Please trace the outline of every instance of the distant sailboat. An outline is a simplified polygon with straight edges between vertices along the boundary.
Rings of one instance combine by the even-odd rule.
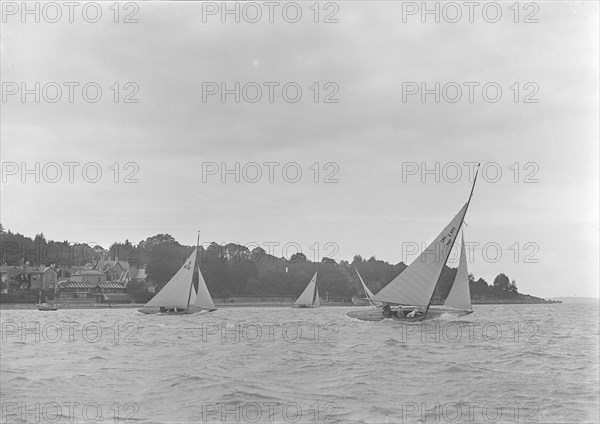
[[[294,307],[302,308],[306,308],[319,307],[320,303],[318,288],[316,284],[317,273],[316,271],[314,275],[307,286],[300,296],[294,304]]]
[[[180,269],[162,289],[142,308],[137,311],[148,314],[158,313],[179,314],[189,314],[206,310],[210,312],[216,310],[199,267],[197,267],[199,279],[197,294],[193,285],[193,278],[197,257],[198,247],[196,247]]]
[[[441,315],[449,310],[431,309],[430,307],[443,270],[464,220],[474,190],[477,173],[476,173],[469,199],[445,228],[425,250],[406,268],[386,286],[375,295],[371,296],[371,300],[384,303],[382,309],[365,311],[351,311],[346,315],[362,320],[375,321],[388,318],[410,321],[419,321]],[[456,295],[453,294],[448,306],[454,309],[451,305],[462,306],[459,302],[455,303],[453,299],[462,296],[458,290]],[[456,314],[460,316],[473,312],[456,309]],[[392,305],[398,306],[394,311],[391,307]],[[463,269],[466,270],[466,262]]]

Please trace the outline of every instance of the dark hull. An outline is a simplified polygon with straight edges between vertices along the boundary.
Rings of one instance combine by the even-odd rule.
[[[161,310],[161,308],[141,308],[137,311],[146,314],[172,315],[182,315],[193,314],[203,312],[212,312],[218,309],[202,309],[191,307],[186,310],[177,311],[167,310]]]
[[[58,308],[56,306],[52,305],[43,305],[41,304],[36,306],[39,311],[57,311]]]

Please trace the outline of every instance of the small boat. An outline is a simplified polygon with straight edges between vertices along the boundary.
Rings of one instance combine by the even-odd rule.
[[[197,263],[198,243],[192,253],[181,268],[157,294],[138,311],[147,314],[153,314],[157,313],[166,314],[191,314],[204,311],[211,312],[217,310],[211,297],[200,269]],[[198,273],[198,289],[196,293],[193,283],[193,277],[196,269]]]
[[[415,322],[438,317],[444,314],[450,314],[454,316],[462,316],[472,313],[468,283],[468,278],[464,240],[462,245],[460,262],[456,277],[450,292],[442,308],[431,308],[431,304],[434,294],[439,283],[442,271],[448,260],[452,248],[462,225],[472,197],[477,177],[476,173],[470,195],[467,201],[451,221],[427,248],[406,268],[386,286],[375,295],[369,297],[371,301],[383,302],[381,309],[373,309],[358,311],[351,311],[347,315],[353,318],[368,321],[378,321],[388,318],[404,321]]]
[[[312,308],[320,306],[320,300],[318,290],[316,283],[317,275],[316,271],[306,288],[295,302],[293,307],[302,308]]]
[[[57,311],[58,307],[54,304],[49,304],[45,302],[43,304],[41,301],[41,292],[40,290],[39,297],[39,302],[36,306],[39,311]]]
[[[58,307],[54,304],[53,304],[42,303],[37,305],[37,309],[40,311],[57,311]]]

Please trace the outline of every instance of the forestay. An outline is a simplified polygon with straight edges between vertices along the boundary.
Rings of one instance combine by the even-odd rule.
[[[363,280],[361,276],[356,267],[355,266],[355,270],[359,278],[364,290],[366,297],[370,299],[371,298],[374,296]]]

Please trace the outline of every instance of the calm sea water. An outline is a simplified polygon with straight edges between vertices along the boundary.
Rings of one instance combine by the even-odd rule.
[[[364,322],[348,318],[345,313],[356,308],[334,307],[305,310],[286,308],[224,308],[212,313],[187,316],[142,315],[132,309],[92,310],[62,310],[44,313],[33,310],[2,310],[1,378],[2,422],[126,422],[159,423],[236,422],[280,423],[295,422],[387,423],[420,422],[598,423],[599,411],[599,326],[598,305],[550,305],[475,306],[475,313],[459,320],[450,318],[418,324],[402,324],[394,321]]]

